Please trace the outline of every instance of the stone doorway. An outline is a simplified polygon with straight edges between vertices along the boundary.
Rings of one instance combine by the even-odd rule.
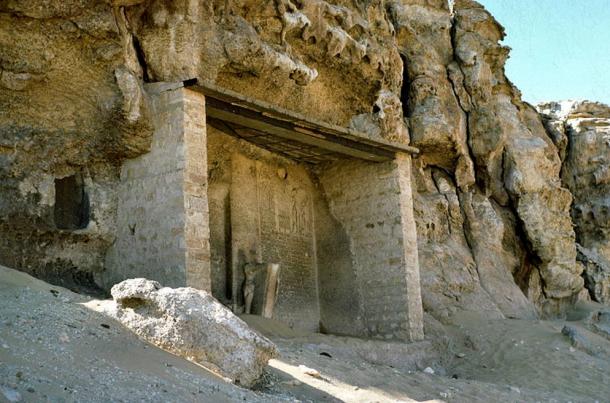
[[[209,200],[212,289],[215,297],[239,313],[243,312],[245,304],[243,290],[245,279],[244,269],[246,264],[280,264],[280,283],[273,317],[290,325],[313,331],[318,331],[320,318],[318,299],[317,260],[314,205],[321,195],[310,172],[300,164],[241,140],[236,139],[208,126]],[[254,300],[253,313],[261,312],[260,300]],[[259,281],[256,285],[257,290],[266,286]]]
[[[240,313],[243,305],[244,265],[253,262],[280,264],[280,283],[273,318],[305,330],[386,339],[419,340],[423,337],[422,313],[415,228],[412,207],[410,175],[410,147],[364,136],[346,129],[312,121],[300,116],[197,81],[183,83],[149,83],[147,90],[153,101],[155,128],[151,152],[123,164],[118,195],[116,240],[106,258],[106,284],[113,284],[125,278],[146,277],[174,287],[189,286],[210,291],[221,301]]]
[[[375,142],[348,130],[311,121],[297,114],[272,107],[211,86],[193,87],[206,95],[206,112],[212,291],[216,297],[239,313],[244,307],[245,265],[275,263],[280,265],[280,283],[273,318],[300,329],[350,335],[413,339],[420,337],[421,306],[415,237],[412,214],[408,152],[413,151],[410,147],[383,141]]]

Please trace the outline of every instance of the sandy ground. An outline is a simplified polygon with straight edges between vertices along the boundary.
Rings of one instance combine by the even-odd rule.
[[[236,387],[201,367],[143,342],[117,322],[82,305],[87,299],[62,288],[51,286],[21,273],[0,267],[0,400],[33,402],[42,401],[64,402],[155,401],[197,402],[270,401],[269,396]]]
[[[427,331],[430,340],[414,344],[391,343],[295,332],[276,322],[250,316],[243,319],[276,342],[281,350],[281,358],[270,362],[268,372],[254,392],[237,387],[201,367],[138,340],[133,334],[111,319],[88,309],[83,305],[87,298],[47,284],[16,271],[0,268],[0,401],[195,401],[202,402],[245,401],[380,402],[395,401],[500,402],[610,402],[610,336],[591,331],[590,316],[604,307],[592,305],[578,307],[566,321],[485,320],[472,316],[460,318],[455,325],[428,324]],[[565,324],[572,327],[572,339],[561,332]],[[428,367],[434,370],[434,375],[423,371]]]
[[[441,347],[419,343],[410,345],[412,350],[388,346],[385,353],[367,356],[367,352],[385,350],[379,346],[390,343],[370,342],[322,335],[290,338],[269,334],[281,349],[282,359],[270,361],[271,375],[265,390],[269,394],[290,395],[299,399],[308,399],[312,388],[319,392],[313,401],[347,401],[351,402],[398,401],[499,402],[610,402],[610,344],[608,340],[587,330],[582,322],[499,320],[491,321],[464,317],[460,326],[448,326],[449,333],[440,354]],[[560,332],[566,322],[577,329],[586,346],[572,347],[570,340]],[[307,375],[299,365],[318,370],[319,376]],[[422,372],[427,367],[431,367],[436,374]]]

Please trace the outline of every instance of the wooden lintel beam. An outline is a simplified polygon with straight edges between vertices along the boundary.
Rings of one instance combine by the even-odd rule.
[[[361,150],[362,146],[357,148],[334,142],[326,138],[309,135],[277,125],[272,124],[263,120],[250,117],[224,109],[217,108],[208,102],[206,106],[206,113],[212,118],[231,122],[238,125],[257,130],[266,132],[274,136],[294,141],[346,155],[366,160],[379,162],[387,160],[393,156],[393,153],[390,154],[386,151],[385,155],[379,155],[378,153]]]
[[[307,118],[297,113],[280,108],[274,106],[219,87],[212,83],[201,80],[196,79],[187,81],[183,84],[204,94],[208,100],[206,103],[209,110],[215,110],[220,119],[229,119],[238,124],[234,119],[235,116],[247,116],[242,119],[242,123],[249,122],[245,127],[264,131],[276,136],[344,154],[373,161],[381,161],[391,159],[398,152],[413,154],[420,153],[417,148],[400,143],[393,142],[382,139],[372,139],[361,133],[345,128]],[[263,120],[262,124],[255,124],[254,120]]]

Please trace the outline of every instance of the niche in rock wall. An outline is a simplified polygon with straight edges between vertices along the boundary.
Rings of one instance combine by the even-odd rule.
[[[236,308],[245,304],[242,291],[247,283],[245,273],[247,265],[261,264],[264,268],[267,264],[279,264],[279,290],[272,318],[304,330],[318,331],[319,315],[317,284],[317,265],[314,230],[313,205],[312,200],[317,191],[310,174],[303,166],[295,164],[282,165],[277,157],[261,151],[256,160],[240,153],[233,153],[231,161],[231,240],[233,284]],[[261,270],[255,281],[256,286],[252,312],[259,314],[263,312],[263,292],[267,287],[266,270]]]
[[[55,193],[54,220],[56,228],[66,230],[74,230],[86,228],[89,222],[90,205],[84,184],[83,178],[81,174],[77,174],[68,177],[55,179]]]
[[[359,336],[364,335],[359,289],[350,251],[350,241],[342,226],[332,215],[314,170],[305,163],[299,163],[242,140],[238,140],[208,125],[207,134],[209,182],[208,191],[213,295],[238,313],[246,311],[246,293],[253,295],[250,305],[252,315],[266,315],[291,327],[307,331],[318,331]],[[277,264],[277,279],[270,282],[269,268],[271,264]],[[245,278],[248,267],[255,269],[250,282]],[[275,300],[271,314],[266,314],[267,302]],[[268,297],[270,291],[277,291],[276,299]],[[355,177],[354,186],[359,186]]]

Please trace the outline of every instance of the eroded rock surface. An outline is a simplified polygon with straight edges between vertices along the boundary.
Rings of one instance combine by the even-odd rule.
[[[113,286],[111,292],[116,305],[107,309],[109,313],[143,339],[164,349],[209,367],[210,363],[224,375],[241,385],[250,387],[259,379],[268,361],[278,355],[275,345],[267,339],[248,327],[249,326],[212,297],[209,293],[191,288],[162,288],[159,283],[144,279],[130,279]]]
[[[515,317],[529,318],[536,315],[533,305],[513,280],[513,274],[520,270],[525,252],[518,239],[512,235],[514,227],[510,214],[480,194],[459,193],[453,180],[446,172],[437,168],[427,168],[414,171],[417,185],[414,201],[417,226],[422,285],[422,296],[425,308],[443,322],[459,311],[480,312],[490,318]]]
[[[391,3],[391,13],[397,32],[397,43],[405,61],[402,101],[406,108],[412,143],[422,149],[422,155],[414,163],[415,202],[423,293],[425,308],[442,319],[459,310],[483,311],[492,316],[529,317],[537,313],[556,314],[574,299],[583,288],[582,266],[576,262],[575,237],[570,216],[571,195],[559,179],[565,142],[549,137],[536,110],[521,100],[519,92],[504,75],[504,66],[509,50],[498,42],[504,38],[504,28],[476,1],[455,1],[452,10],[442,1],[425,3],[413,1]]]
[[[124,14],[107,2],[91,1],[52,1],[44,3],[29,1],[3,1],[0,6],[0,147],[0,261],[55,283],[77,289],[95,290],[94,275],[102,271],[104,254],[114,238],[114,215],[116,211],[115,187],[118,183],[121,161],[149,151],[152,134],[146,97],[142,89],[142,73]],[[63,231],[54,219],[55,180],[76,175],[85,182],[90,202],[91,221],[77,232]]]
[[[542,291],[549,301],[567,299],[582,290],[583,282],[576,261],[576,250],[569,212],[572,197],[566,189],[561,187],[559,176],[561,164],[557,149],[547,135],[535,109],[520,100],[520,95],[504,75],[503,67],[509,51],[498,43],[504,36],[504,30],[487,11],[472,0],[455,1],[455,25],[454,43],[457,62],[464,78],[463,83],[465,91],[470,97],[471,109],[468,113],[469,144],[476,168],[478,182],[483,192],[500,205],[512,207],[519,220],[531,253],[537,259],[536,268],[544,285]]]
[[[581,103],[560,117],[554,105],[543,122],[535,109],[521,100],[519,92],[503,74],[509,50],[500,44],[505,30],[480,4],[472,0],[333,1],[313,0],[212,0],[121,0],[101,2],[91,0],[47,1],[43,8],[34,0],[0,2],[0,262],[75,289],[95,290],[106,255],[115,238],[117,190],[122,163],[149,151],[153,124],[144,82],[204,80],[312,118],[364,132],[367,136],[414,144],[422,153],[414,162],[414,196],[425,309],[439,319],[449,319],[457,310],[484,311],[492,317],[530,317],[540,313],[557,314],[580,294],[585,282],[594,299],[608,302],[608,198],[610,179],[607,157],[608,108],[594,103]],[[64,230],[55,220],[56,181],[73,176],[86,186],[91,218],[82,229]]]
[[[565,150],[562,172],[562,180],[574,197],[572,208],[572,218],[575,225],[576,237],[578,244],[578,258],[584,267],[585,284],[594,300],[606,304],[610,303],[610,107],[601,103],[568,101],[539,104],[538,108],[544,117],[547,130],[556,143]]]
[[[48,1],[42,8],[37,0],[1,2],[0,11],[0,261],[57,284],[94,291],[105,268],[105,255],[115,239],[117,196],[121,166],[126,158],[135,158],[150,150],[153,123],[143,82],[172,82],[198,78],[318,119],[347,127],[353,123],[368,134],[409,142],[401,102],[402,62],[394,42],[393,29],[382,2],[329,2],[318,0],[289,1],[218,0],[210,1],[186,0]],[[65,231],[54,221],[55,180],[77,175],[85,182],[90,204],[90,223],[77,231]]]

